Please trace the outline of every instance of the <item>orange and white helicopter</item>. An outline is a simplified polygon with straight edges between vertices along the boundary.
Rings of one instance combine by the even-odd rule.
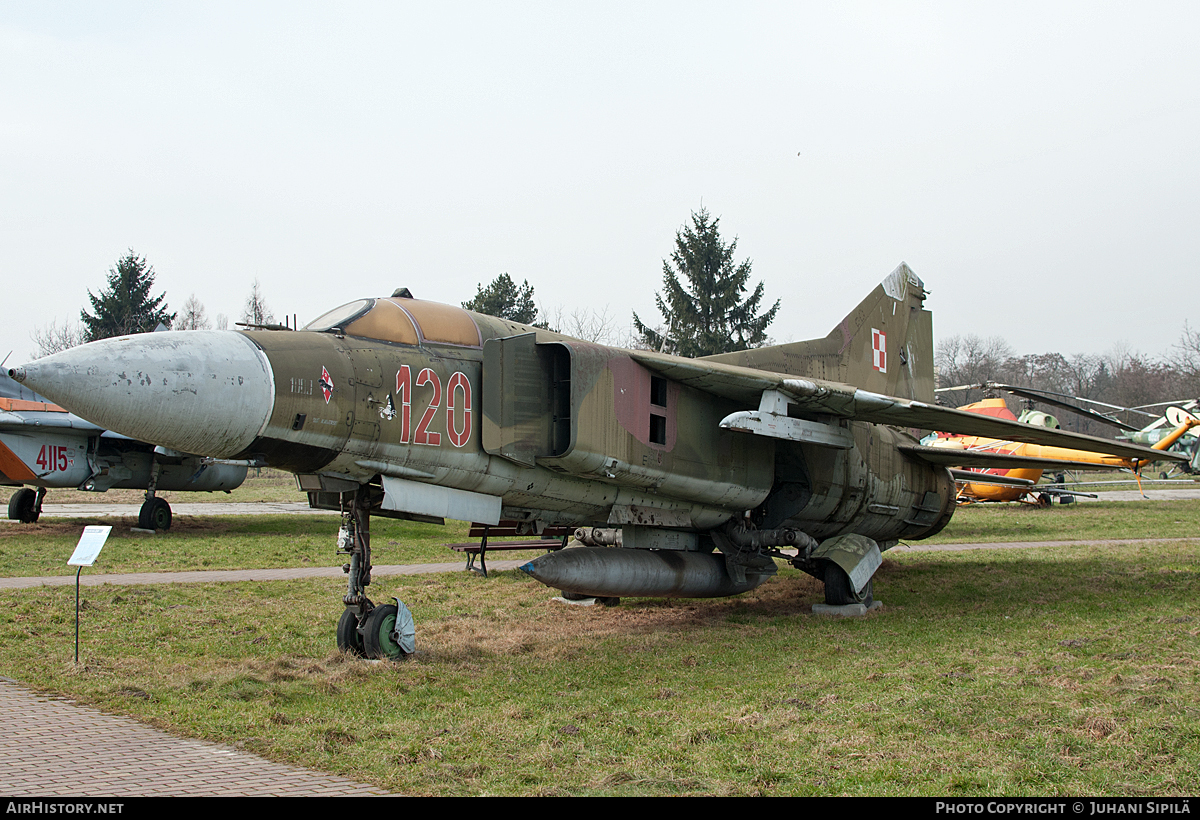
[[[1043,472],[1050,470],[1129,470],[1141,486],[1140,470],[1151,461],[1096,454],[1072,449],[978,437],[938,433],[923,442],[924,446],[967,454],[988,453],[1004,454],[1010,463],[1015,459],[1025,462],[1025,466],[953,471],[958,487],[959,504],[989,501],[1021,501],[1046,507],[1055,496],[1086,495],[1068,490],[1063,484],[1039,485]],[[1002,398],[987,398],[958,408],[962,410],[1047,427],[1059,427],[1054,416],[1027,409],[1019,418],[1012,413]],[[1152,444],[1152,449],[1166,451],[1191,429],[1200,426],[1200,419],[1184,410],[1179,424]]]

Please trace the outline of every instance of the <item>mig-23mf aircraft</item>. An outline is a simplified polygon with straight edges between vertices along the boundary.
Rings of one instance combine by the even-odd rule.
[[[139,515],[139,526],[145,529],[169,529],[172,510],[165,499],[156,496],[157,490],[232,491],[243,482],[248,468],[221,464],[205,464],[199,457],[181,454],[113,432],[74,415],[0,372],[0,485],[20,487],[9,497],[8,518],[26,523],[37,522],[47,488],[74,488],[101,493],[112,488],[147,489],[147,496]]]
[[[934,406],[932,319],[922,281],[903,263],[825,338],[697,359],[596,345],[544,330],[413,298],[405,288],[386,298],[358,298],[294,330],[187,331],[97,341],[12,369],[12,376],[97,424],[181,452],[269,465],[295,473],[312,506],[343,511],[338,546],[350,559],[337,641],[346,650],[393,658],[412,650],[401,627],[408,613],[401,603],[377,605],[366,596],[371,580],[370,515],[500,524],[540,534],[548,527],[578,527],[593,544],[547,553],[521,567],[535,579],[567,593],[606,598],[625,596],[718,597],[751,590],[775,573],[778,558],[824,581],[827,603],[869,602],[881,552],[901,540],[926,538],[944,528],[956,506],[952,466],[1009,466],[1004,454],[949,454],[919,444],[914,429],[952,431],[1146,458],[1163,456],[1145,448]]]

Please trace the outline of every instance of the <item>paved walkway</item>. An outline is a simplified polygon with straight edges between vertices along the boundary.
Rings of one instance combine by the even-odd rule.
[[[345,574],[340,566],[275,569],[190,571],[160,573],[90,574],[87,567],[80,576],[80,586],[161,584],[168,583],[199,583],[290,580],[309,578],[334,577],[343,578]],[[463,571],[465,561],[445,563],[402,565],[373,565],[372,577],[425,574]],[[17,589],[44,586],[75,585],[76,576],[73,570],[69,575],[53,576],[0,578],[0,589]],[[520,560],[488,560],[488,572],[512,569],[525,562]]]
[[[344,778],[276,763],[225,746],[173,737],[126,718],[112,716],[67,700],[37,695],[7,678],[0,678],[0,714],[4,715],[5,731],[0,734],[0,794],[9,797],[261,796],[385,796],[387,791]]]
[[[1194,484],[1190,486],[1183,483],[1168,487],[1164,487],[1160,484],[1157,488],[1149,482],[1145,482],[1144,494],[1139,492],[1135,485],[1131,485],[1129,489],[1119,490],[1096,491],[1099,498],[1095,499],[1082,496],[1075,497],[1080,502],[1089,502],[1098,500],[1115,501],[1168,500],[1183,500],[1200,498],[1200,488]]]

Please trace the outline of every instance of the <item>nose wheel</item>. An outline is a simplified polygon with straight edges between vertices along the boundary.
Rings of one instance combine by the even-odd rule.
[[[138,527],[142,529],[158,531],[164,531],[170,529],[172,514],[170,506],[166,500],[156,496],[157,482],[162,468],[157,457],[153,457],[151,465],[151,475],[145,495],[145,500],[139,512]]]
[[[399,660],[415,652],[415,625],[410,611],[400,600],[392,599],[396,603],[373,607],[365,617],[360,619],[353,606],[344,610],[337,627],[337,641],[339,649],[357,656],[376,659]]]
[[[35,490],[28,488],[22,488],[14,492],[9,501],[8,510],[8,518],[23,523],[36,523],[41,514],[41,504],[46,492],[45,488],[39,488]]]
[[[415,652],[415,633],[413,620],[411,614],[405,605],[395,598],[396,603],[375,607],[362,623],[360,630],[362,635],[365,653],[369,657],[397,660]]]

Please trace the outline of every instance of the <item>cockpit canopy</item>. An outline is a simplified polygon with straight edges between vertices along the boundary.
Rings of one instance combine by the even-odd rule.
[[[355,300],[328,312],[304,326],[303,330],[345,333],[345,335],[409,345],[429,343],[471,347],[481,347],[480,331],[466,310],[453,306],[413,299],[393,297]]]

